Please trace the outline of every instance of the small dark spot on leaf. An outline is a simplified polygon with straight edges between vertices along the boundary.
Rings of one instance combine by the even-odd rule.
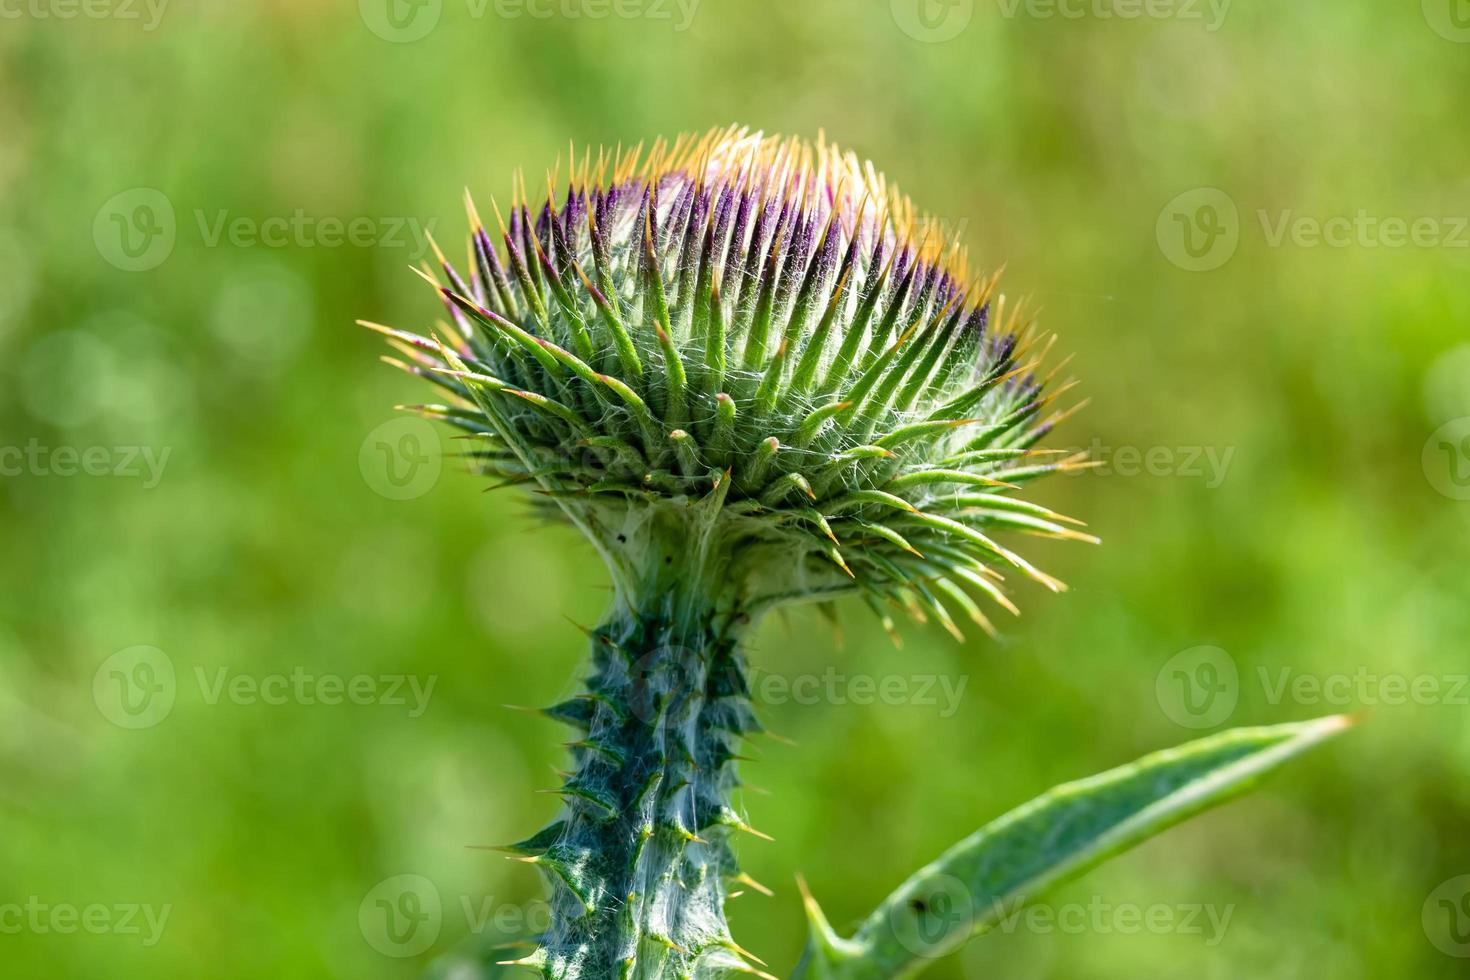
[[[922,899],[917,898],[910,900],[910,907],[916,912],[920,914],[924,914],[928,912],[928,904]]]
[[[626,543],[627,539],[626,535],[620,532],[617,536],[617,540],[621,543]]]

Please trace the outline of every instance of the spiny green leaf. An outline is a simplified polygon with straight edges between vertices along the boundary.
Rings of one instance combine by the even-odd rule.
[[[1153,755],[1098,776],[1063,785],[1000,818],[954,846],[895,890],[861,925],[851,939],[840,939],[827,928],[817,927],[797,976],[823,980],[892,980],[916,974],[937,957],[954,951],[973,936],[984,933],[1049,887],[1076,876],[1196,814],[1244,794],[1275,768],[1352,726],[1352,718],[1335,716],[1308,722],[1229,731]],[[813,921],[825,927],[825,919],[808,908]]]

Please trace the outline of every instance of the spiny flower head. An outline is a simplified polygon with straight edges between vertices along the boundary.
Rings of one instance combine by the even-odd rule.
[[[725,555],[721,575],[748,608],[857,590],[878,610],[892,603],[955,630],[953,608],[990,630],[977,595],[1015,611],[999,585],[1005,570],[1016,570],[1057,590],[1061,585],[995,538],[998,531],[1085,539],[1071,521],[1015,494],[1027,480],[1084,465],[1078,458],[1034,448],[1064,414],[1049,414],[1029,324],[995,292],[996,277],[970,279],[964,254],[866,162],[823,141],[813,144],[733,128],[614,154],[585,152],[562,194],[549,174],[545,204],[533,205],[523,187],[493,237],[466,196],[472,228],[467,276],[443,259],[422,273],[439,292],[450,320],[425,336],[373,324],[404,357],[386,360],[448,391],[448,402],[411,408],[467,431],[480,441],[469,455],[480,472],[538,488],[540,504],[584,529],[616,572],[649,560],[631,533],[656,513],[686,529],[692,546]]]

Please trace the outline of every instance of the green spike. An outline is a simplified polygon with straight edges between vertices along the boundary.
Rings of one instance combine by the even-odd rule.
[[[494,848],[514,856],[533,857],[541,855],[561,840],[566,830],[566,821],[557,820],[526,840]]]
[[[881,490],[857,490],[843,496],[826,505],[825,511],[829,517],[865,506],[878,506],[909,513],[916,513],[916,508],[908,501],[892,493]]]
[[[855,427],[860,439],[869,439],[883,413],[892,410],[902,411],[903,405],[894,406],[894,393],[904,378],[914,371],[920,358],[928,348],[934,345],[943,328],[937,323],[919,335],[917,340],[907,344],[902,337],[894,348],[899,352],[883,372],[881,380],[857,412],[860,421]],[[916,327],[911,327],[904,337],[911,336]]]
[[[737,484],[752,492],[765,485],[766,478],[781,448],[780,441],[773,436],[761,441],[749,459],[743,471],[737,471]]]
[[[802,355],[794,372],[791,389],[794,394],[805,395],[815,382],[818,366],[832,328],[846,298],[846,286],[860,242],[853,237],[836,272],[836,282],[822,318],[803,346]],[[788,330],[787,343],[794,345],[801,343],[809,304],[815,303],[815,291],[809,294],[807,305],[798,300],[799,317],[793,314],[792,328]],[[804,293],[815,284],[815,276],[830,235],[834,233],[837,216],[835,210],[830,219],[821,244],[817,248],[803,288]]]
[[[705,470],[700,460],[698,446],[693,437],[686,430],[677,429],[669,434],[669,442],[673,447],[680,471],[685,477],[691,477],[702,474]]]
[[[867,334],[868,324],[879,300],[886,290],[893,263],[897,255],[898,249],[890,249],[882,269],[865,284],[865,291],[846,333],[844,341],[829,367],[822,383],[822,387],[831,391],[843,391],[850,379],[850,371],[861,351]]]
[[[876,445],[891,449],[909,442],[934,437],[942,437],[951,433],[958,427],[971,424],[976,420],[969,419],[943,419],[922,421],[901,426],[886,434],[875,441]]]
[[[445,287],[440,287],[441,294],[455,306],[491,333],[506,337],[536,358],[547,371],[553,374],[560,374],[560,369],[552,354],[538,343],[538,339],[515,323],[483,307]]]
[[[861,958],[866,949],[861,945],[838,936],[809,890],[805,879],[798,875],[797,880],[810,931],[810,939],[808,947],[808,957],[814,957],[823,965],[815,970],[817,977],[827,975],[826,971]]]
[[[517,248],[508,250],[513,272],[521,289],[521,293],[543,333],[549,334],[551,330],[548,312],[542,298],[538,282],[525,261],[521,249]]]
[[[590,358],[595,352],[580,309],[571,295],[566,289],[560,277],[542,247],[539,241],[535,241],[535,249],[551,291],[559,306],[563,316],[556,318],[556,322],[562,324],[572,339],[574,345],[582,356]]]
[[[922,557],[921,553],[905,538],[897,532],[883,524],[873,521],[860,520],[856,523],[865,531],[874,535],[918,557]]]
[[[727,394],[722,392],[715,396],[715,417],[709,442],[710,450],[715,458],[722,458],[732,449],[737,415],[737,409],[734,400]]]
[[[705,374],[703,390],[707,393],[718,391],[724,384],[727,361],[727,328],[720,291],[719,283],[717,279],[710,283],[710,312],[708,329],[705,339]]]
[[[799,473],[788,473],[774,481],[761,495],[760,500],[766,507],[775,507],[794,490],[810,499],[815,500],[816,496],[809,482]]]
[[[533,970],[541,973],[547,966],[547,956],[544,949],[538,949],[526,956],[518,959],[497,961],[496,965],[503,966],[520,967]]]
[[[982,508],[994,511],[1010,511],[1033,516],[1049,521],[1076,524],[1081,522],[1057,513],[1043,506],[1014,497],[999,494],[980,493],[976,494],[957,494],[947,499],[955,506],[967,508]]]
[[[809,413],[800,424],[793,444],[796,448],[805,449],[816,436],[825,422],[851,407],[852,401],[834,401]]]
[[[622,749],[613,743],[600,739],[589,739],[575,740],[566,744],[568,748],[586,750],[598,756],[616,768],[622,768],[626,762],[626,758]]]
[[[541,713],[551,718],[584,730],[590,728],[597,709],[597,701],[590,695],[582,695],[542,709]]]
[[[950,304],[954,308],[947,322],[928,345],[924,357],[910,372],[909,379],[892,404],[892,410],[901,413],[908,412],[917,401],[922,391],[931,383],[941,362],[953,339],[963,324],[963,305],[956,300]]]
[[[885,489],[892,492],[942,484],[956,484],[970,486],[1003,487],[1012,486],[1007,481],[966,470],[935,468],[907,472],[891,480],[885,485]]]
[[[769,415],[776,406],[780,394],[788,347],[787,343],[783,341],[778,347],[777,351],[767,365],[754,399],[756,416]]]
[[[544,791],[544,792],[565,797],[569,800],[585,802],[600,810],[609,817],[616,817],[622,812],[616,800],[606,791],[568,781],[562,788]]]

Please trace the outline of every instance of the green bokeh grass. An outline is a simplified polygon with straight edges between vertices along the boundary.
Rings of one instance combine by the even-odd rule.
[[[512,910],[539,894],[533,873],[466,846],[514,840],[550,816],[561,732],[502,703],[546,703],[572,689],[583,640],[567,620],[594,621],[607,597],[602,569],[570,532],[534,528],[515,498],[453,472],[411,501],[386,500],[359,451],[417,386],[374,362],[381,346],[353,318],[422,325],[434,314],[404,247],[210,244],[218,216],[428,221],[458,253],[461,188],[506,197],[514,167],[536,175],[574,141],[615,144],[733,121],[851,143],[965,237],[980,268],[1007,264],[1008,290],[1037,304],[1092,403],[1056,444],[1156,451],[1154,471],[1062,478],[1040,492],[1103,536],[1104,546],[1039,549],[1074,590],[1061,598],[1022,588],[1025,612],[1001,641],[955,645],[936,628],[913,628],[895,652],[859,607],[845,610],[845,646],[805,613],[768,625],[755,664],[782,676],[942,677],[967,684],[957,713],[931,705],[767,704],[767,724],[797,743],[755,742],[749,814],[777,843],[744,842],[743,860],[777,897],[743,896],[731,908],[738,939],[782,971],[796,959],[803,930],[792,872],[801,869],[839,927],[858,919],[902,877],[978,824],[1050,786],[1198,734],[1178,723],[1166,661],[1201,644],[1224,648],[1239,668],[1238,703],[1221,725],[1283,721],[1367,708],[1373,723],[1295,767],[1258,796],[1176,831],[1058,893],[1055,905],[1231,909],[1221,941],[1185,930],[1013,929],[934,967],[934,978],[1456,977],[1465,965],[1432,944],[1420,916],[1436,885],[1470,871],[1470,708],[1466,704],[1470,504],[1445,495],[1449,459],[1423,449],[1437,427],[1470,414],[1470,232],[1438,247],[1270,243],[1279,216],[1441,218],[1470,215],[1469,48],[1432,29],[1434,4],[1235,2],[1217,31],[1190,18],[1041,18],[996,0],[933,9],[973,19],[952,41],[916,38],[902,0],[702,1],[684,32],[674,18],[506,17],[448,0],[435,30],[407,44],[375,35],[353,2],[173,3],[158,22],[23,15],[0,26],[0,447],[148,447],[170,453],[160,480],[26,472],[0,478],[0,904],[172,906],[160,943],[129,935],[0,929],[0,975],[66,977],[408,978],[471,931],[460,900]],[[221,668],[230,676],[395,674],[437,679],[425,713],[388,705],[246,704],[205,696]],[[432,880],[446,906],[439,942],[415,959],[382,956],[359,930],[358,905],[379,880],[409,872]],[[93,678],[109,655],[139,644],[164,650],[177,672],[177,703],[163,722],[136,732],[109,723],[94,700]],[[1223,189],[1239,211],[1239,249],[1210,272],[1180,269],[1166,205],[1201,186]],[[159,190],[175,210],[177,243],[150,271],[119,270],[103,202],[138,186]],[[1441,703],[1396,705],[1271,695],[1286,668],[1294,675],[1441,678]],[[1184,465],[1198,448],[1230,462],[1217,480]]]

